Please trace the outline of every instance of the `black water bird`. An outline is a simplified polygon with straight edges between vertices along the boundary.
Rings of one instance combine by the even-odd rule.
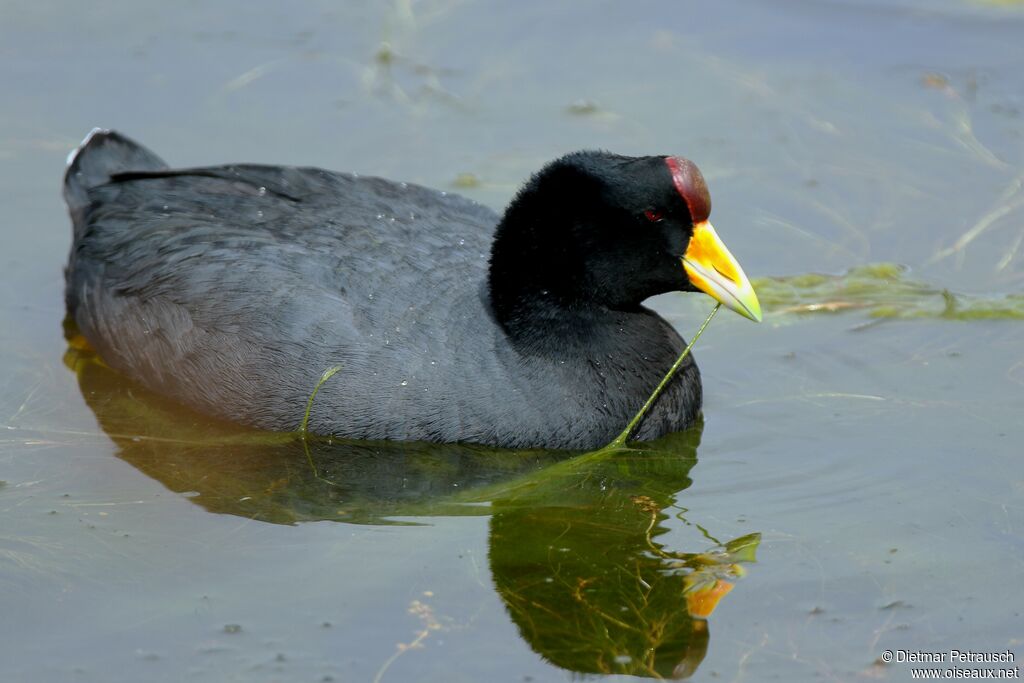
[[[460,196],[389,180],[310,169],[249,164],[171,170],[157,155],[114,131],[94,130],[70,156],[63,189],[75,231],[66,276],[66,304],[76,326],[107,364],[146,387],[207,414],[270,430],[296,430],[312,389],[325,368],[340,366],[341,371],[323,385],[312,407],[309,431],[353,438],[487,443],[506,447],[594,448],[609,442],[633,415],[685,345],[675,329],[641,302],[659,292],[703,290],[750,319],[761,320],[760,306],[747,278],[708,222],[710,200],[704,180],[694,163],[675,156],[628,157],[593,151],[571,153],[545,166],[524,185],[502,215]],[[643,441],[690,426],[701,411],[702,389],[696,363],[688,361],[635,433]]]

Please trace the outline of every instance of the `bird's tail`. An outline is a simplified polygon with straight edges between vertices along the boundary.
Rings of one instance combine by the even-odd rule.
[[[136,171],[154,171],[168,168],[167,164],[153,152],[115,131],[95,128],[68,157],[63,192],[76,232],[81,229],[90,202],[88,194],[91,189],[108,183],[115,174]]]

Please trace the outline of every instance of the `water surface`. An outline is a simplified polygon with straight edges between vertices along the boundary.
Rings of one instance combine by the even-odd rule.
[[[1016,308],[1024,287],[1024,49],[1024,10],[1019,3],[812,0],[668,3],[450,2],[195,5],[7,2],[0,25],[0,205],[0,345],[0,673],[11,681],[526,681],[569,681],[581,675],[690,676],[695,680],[907,680],[908,666],[877,661],[884,649],[1022,651],[1020,585],[1024,575],[1024,477],[1019,458],[1024,430],[1024,325],[1009,314],[979,319],[943,314],[946,299]],[[117,127],[179,165],[242,161],[315,165],[424,183],[501,207],[527,175],[562,152],[580,148],[683,154],[700,164],[712,188],[715,226],[752,277],[831,273],[880,262],[904,264],[870,282],[779,295],[761,326],[720,314],[696,349],[706,384],[703,427],[612,457],[371,443],[302,443],[205,422],[119,380],[63,339],[62,268],[71,234],[58,191],[64,156],[93,125]],[[664,295],[651,303],[689,337],[711,305],[706,296]],[[892,306],[925,314],[891,318]]]

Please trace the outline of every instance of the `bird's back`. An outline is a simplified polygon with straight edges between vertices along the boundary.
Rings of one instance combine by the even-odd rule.
[[[442,408],[421,395],[409,401],[411,390],[443,397],[449,389],[461,337],[494,335],[482,290],[491,235],[497,218],[493,211],[462,198],[413,185],[316,169],[243,165],[170,171],[156,156],[115,133],[95,133],[73,159],[68,171],[65,191],[76,227],[67,276],[67,302],[79,328],[109,364],[155,390],[225,417],[273,429],[295,429],[315,381],[328,366],[343,366],[333,384],[343,388],[352,423],[364,425],[351,436],[400,437],[377,417],[408,413],[407,425]],[[330,419],[314,412],[312,426],[330,432]]]

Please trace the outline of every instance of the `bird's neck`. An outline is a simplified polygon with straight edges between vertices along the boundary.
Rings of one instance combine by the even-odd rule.
[[[487,289],[494,317],[514,347],[526,355],[559,358],[626,353],[640,339],[660,339],[663,320],[639,304],[628,306],[611,306],[596,300],[585,278],[571,262],[566,250],[548,240],[543,249],[536,248],[537,241],[523,238],[522,231],[502,233],[500,226],[492,253]]]
[[[564,231],[546,229],[543,220],[532,220],[525,225],[522,220],[512,229],[508,227],[509,214],[497,229],[491,255],[488,282],[491,307],[497,321],[511,340],[533,346],[549,341],[553,346],[561,339],[574,336],[607,318],[610,311],[596,302],[588,291],[585,274],[581,265],[575,262],[571,245],[560,243],[560,236]]]
[[[557,207],[550,207],[537,192],[523,191],[513,200],[496,229],[490,257],[488,283],[494,311],[503,327],[514,326],[519,319],[554,316],[561,309],[587,307],[592,303],[587,295],[584,270],[573,247],[566,226],[558,223],[574,220],[571,216],[562,215]]]

